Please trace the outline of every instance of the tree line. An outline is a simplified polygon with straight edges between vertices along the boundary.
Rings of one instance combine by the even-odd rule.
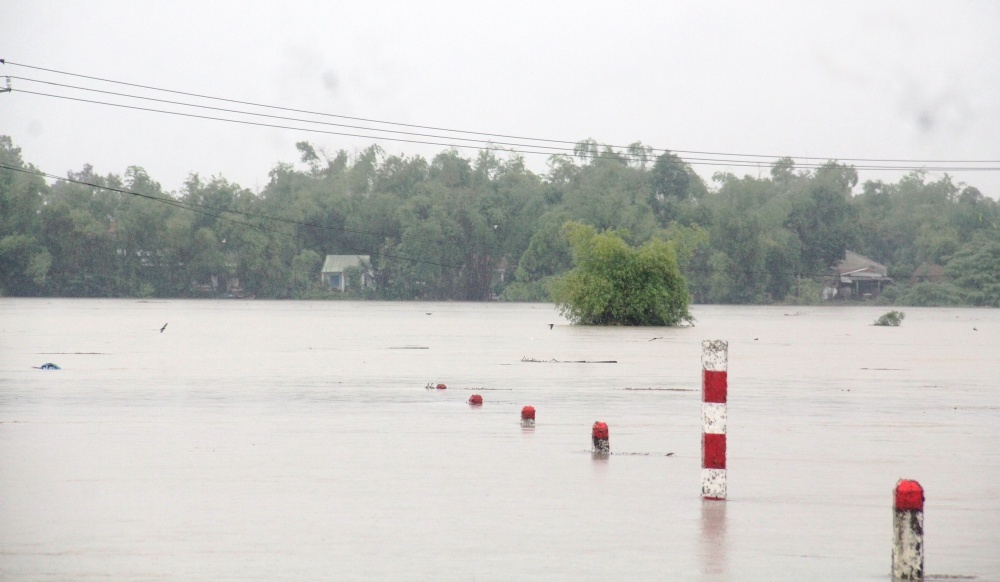
[[[502,150],[483,150],[471,158],[449,149],[432,157],[387,155],[377,144],[358,152],[323,153],[307,142],[297,144],[299,163],[275,165],[264,188],[257,193],[217,176],[206,179],[192,173],[178,192],[167,192],[138,165],[120,174],[97,175],[89,164],[50,183],[22,155],[9,136],[0,136],[0,294],[11,296],[124,297],[206,297],[233,291],[225,282],[238,281],[240,294],[262,298],[369,298],[391,300],[551,300],[552,282],[573,267],[573,253],[566,223],[588,225],[597,233],[611,231],[634,248],[659,240],[671,244],[694,303],[817,303],[831,267],[850,249],[886,265],[896,282],[883,296],[883,301],[912,305],[953,304],[1000,305],[1000,211],[997,201],[971,186],[913,171],[896,182],[860,181],[853,167],[833,161],[811,169],[799,169],[791,159],[778,160],[763,177],[719,172],[707,183],[681,157],[669,152],[658,155],[640,143],[617,149],[586,139],[569,155],[551,156],[546,174],[529,171],[522,157]],[[375,286],[336,294],[323,287],[319,274],[326,254],[370,255]]]

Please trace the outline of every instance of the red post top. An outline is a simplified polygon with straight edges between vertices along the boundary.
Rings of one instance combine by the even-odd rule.
[[[435,388],[441,390],[446,389],[446,385],[443,383],[438,383]]]
[[[894,509],[899,510],[911,510],[922,511],[924,503],[924,492],[920,484],[913,480],[900,479],[897,483],[894,492]]]
[[[478,395],[472,395],[469,399],[469,404],[474,406],[478,406],[483,404],[483,400],[482,396],[477,394]]]
[[[609,437],[609,432],[607,424],[599,421],[594,423],[592,430],[592,438],[597,439],[607,440]]]
[[[528,419],[535,420],[535,410],[533,406],[523,406],[521,413],[521,419]]]

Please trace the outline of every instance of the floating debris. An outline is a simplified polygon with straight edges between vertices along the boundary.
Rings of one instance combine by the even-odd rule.
[[[877,326],[897,326],[901,325],[902,321],[905,317],[905,313],[897,310],[892,310],[879,317],[872,325]]]
[[[521,358],[521,362],[530,363],[578,363],[591,364],[614,363],[618,363],[617,360],[598,360],[594,361],[588,360],[562,361],[555,359],[545,360],[541,360],[525,356]]]

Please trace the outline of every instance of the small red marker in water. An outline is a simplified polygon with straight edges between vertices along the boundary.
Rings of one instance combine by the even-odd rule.
[[[532,406],[523,406],[521,413],[521,426],[525,428],[533,428],[535,425],[535,408]]]
[[[445,389],[447,388],[445,384],[443,383],[439,383],[436,385],[436,389],[441,390]]]
[[[610,454],[609,437],[609,430],[607,424],[600,421],[598,421],[593,424],[592,430],[593,452],[601,454]]]
[[[924,545],[923,540],[923,518],[924,492],[918,481],[899,479],[894,490],[894,500],[892,574],[894,579],[913,580],[923,580]]]
[[[471,406],[480,406],[484,403],[481,395],[476,394],[471,396],[468,401]]]

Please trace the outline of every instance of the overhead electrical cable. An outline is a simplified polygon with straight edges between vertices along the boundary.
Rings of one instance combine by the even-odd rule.
[[[236,119],[231,119],[198,114],[101,101],[20,89],[14,89],[19,93],[34,95],[133,110],[192,118],[225,122],[276,129],[285,129],[304,132],[379,140],[457,148],[480,148],[484,146],[436,142],[403,138],[358,134],[303,127],[298,127]],[[988,167],[890,166],[851,165],[854,169],[876,171],[909,171],[918,170],[941,171],[1000,171],[1000,166]],[[726,160],[691,158],[670,161],[682,166],[686,164],[708,166],[761,168],[761,163],[748,160]],[[572,156],[576,153],[547,152],[511,147],[498,150],[521,154],[560,155]],[[620,159],[630,157],[630,153],[602,152],[595,153],[584,153],[585,157],[603,159]],[[827,164],[797,164],[796,168],[818,169]]]
[[[10,165],[0,162],[0,169],[4,169],[133,196],[158,202],[207,216],[263,231],[290,237],[297,236],[292,233],[230,218],[221,214],[227,213],[268,220],[299,226],[314,227],[328,230],[356,232],[375,236],[379,234],[365,231],[352,231],[348,229],[323,225],[263,214],[222,208],[202,204],[155,196],[111,186],[107,186]],[[423,260],[387,253],[379,253],[379,255],[388,258],[461,270],[462,266]],[[728,269],[729,272],[746,275],[766,275],[785,274],[769,271],[737,268]],[[813,279],[837,277],[837,273],[831,272],[815,274],[799,273],[791,273],[790,276]],[[689,267],[681,269],[683,272],[712,273],[720,271],[714,268],[700,268]],[[922,275],[928,279],[946,278],[946,275]],[[218,213],[208,211],[215,209]]]
[[[437,135],[388,129],[372,128],[347,124],[320,121],[224,108],[103,90],[23,77],[11,77],[16,79],[77,90],[92,92],[128,98],[236,114],[303,123],[400,134],[417,137],[441,138]],[[511,142],[486,142],[473,138],[451,137],[447,139],[475,142],[476,146],[460,146],[464,147],[473,147],[510,146],[518,148],[531,147],[539,147],[552,150],[551,154],[576,155],[575,148],[526,144]],[[751,164],[754,168],[759,163],[746,160],[739,160],[712,158],[689,158],[675,163],[719,162],[729,165],[740,165]],[[896,167],[890,168],[866,166],[860,166],[860,169],[892,170],[912,169],[908,167]],[[71,99],[77,98],[25,91],[21,92]],[[636,157],[636,153],[626,152],[615,152],[617,156]],[[436,142],[411,141],[411,143],[442,145]],[[363,136],[372,139],[395,139],[391,137]],[[104,105],[117,105],[96,101],[87,101]],[[822,165],[807,164],[803,167],[821,167]],[[162,110],[149,110],[159,113],[170,113]],[[955,170],[952,168],[945,168],[940,171]],[[359,137],[355,134],[345,134],[354,137]],[[964,167],[960,169],[978,169]]]
[[[202,204],[155,196],[133,191],[55,175],[10,165],[0,162],[0,168],[90,187],[133,196],[165,204],[204,215],[264,231],[292,237],[297,235],[282,230],[272,229],[224,216],[223,213],[235,214],[294,225],[337,231],[352,231],[349,229],[335,227],[280,217],[231,209],[224,209]],[[383,257],[442,267],[459,269],[463,266],[422,260],[388,253],[378,253]],[[209,212],[209,209],[218,211],[218,213]],[[373,235],[363,231],[353,231]]]
[[[64,71],[0,59],[0,64],[26,68],[96,81],[198,98],[291,112],[409,128],[461,134],[483,136],[489,139],[479,141],[491,142],[494,138],[513,139],[558,144],[575,147],[579,141],[542,138],[447,128],[435,126],[412,124],[351,116],[272,105],[163,88]],[[783,158],[790,158],[794,160],[817,160],[821,161],[834,160],[841,162],[867,162],[891,164],[1000,164],[1000,160],[937,160],[874,158],[851,158],[832,156],[820,157],[702,151],[697,150],[665,149],[649,148],[653,152],[735,157],[742,158],[756,158],[776,160]],[[874,166],[866,169],[914,169]],[[434,136],[441,139],[469,139],[450,136]],[[629,146],[610,145],[606,147],[627,150]],[[954,171],[976,170],[981,168],[964,168],[954,168]],[[393,131],[377,128],[363,128],[376,131]],[[366,136],[359,136],[371,139],[388,139]],[[425,142],[429,145],[442,145],[434,142]],[[547,147],[536,144],[527,147]],[[521,152],[525,153],[543,153],[541,152]]]

